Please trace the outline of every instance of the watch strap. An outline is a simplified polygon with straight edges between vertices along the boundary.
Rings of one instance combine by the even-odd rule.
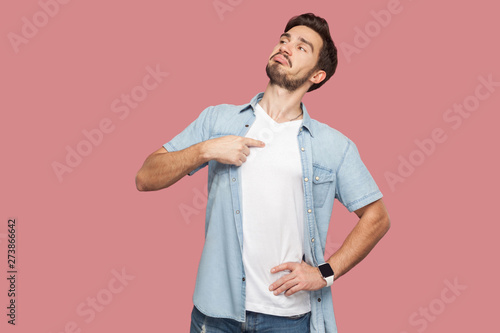
[[[327,286],[325,287],[329,287],[333,284],[334,280],[334,276],[333,275],[326,278],[324,278],[326,281],[327,282]]]

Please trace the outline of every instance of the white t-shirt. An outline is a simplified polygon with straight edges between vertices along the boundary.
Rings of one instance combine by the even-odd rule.
[[[281,316],[291,316],[305,313],[310,311],[309,291],[300,291],[291,296],[275,295],[269,290],[269,286],[281,277],[289,273],[289,271],[270,273],[271,268],[285,262],[301,262],[303,255],[303,230],[304,226],[303,215],[303,190],[301,161],[297,135],[302,123],[301,119],[282,123],[278,123],[271,118],[258,103],[255,109],[256,119],[245,136],[266,142],[265,148],[250,147],[250,154],[240,168],[242,200],[243,242],[243,260],[246,278],[246,310]]]

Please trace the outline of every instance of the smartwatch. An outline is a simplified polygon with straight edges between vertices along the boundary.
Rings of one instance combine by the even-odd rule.
[[[327,283],[327,287],[329,287],[333,284],[334,278],[334,273],[329,263],[324,263],[319,265],[318,266],[318,267],[323,278]]]

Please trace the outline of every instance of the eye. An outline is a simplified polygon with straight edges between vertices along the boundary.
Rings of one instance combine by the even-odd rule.
[[[286,43],[286,41],[282,40],[280,40],[280,43]]]
[[[304,50],[302,51],[306,52],[306,49],[302,47],[299,47],[299,49]]]

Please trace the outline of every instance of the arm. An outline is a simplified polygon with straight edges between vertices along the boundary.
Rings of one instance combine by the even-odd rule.
[[[334,278],[335,280],[346,273],[366,257],[369,253],[390,228],[390,221],[389,216],[382,199],[380,199],[355,211],[360,219],[356,225],[346,238],[341,248],[334,253],[327,261],[331,266],[334,272]],[[317,267],[313,267],[304,262],[300,263],[284,263],[275,267],[270,271],[273,273],[289,269],[291,273],[282,277],[272,284],[269,288],[276,295],[286,291],[284,295],[289,296],[300,290],[315,290],[320,289],[326,286],[326,282],[322,277]]]
[[[228,164],[233,164],[239,166],[246,161],[246,157],[251,153],[249,147],[263,147],[265,142],[249,138],[239,136],[229,135],[201,142],[179,151],[169,152],[163,147],[157,150],[147,157],[143,165],[136,175],[136,186],[139,191],[152,191],[162,189],[170,186],[175,183],[197,167],[202,164],[211,160],[215,160],[221,163]]]
[[[360,218],[356,225],[346,238],[342,245],[327,261],[331,266],[335,274],[334,278],[335,280],[346,273],[362,260],[363,260],[390,228],[390,219],[387,211],[382,199],[378,200],[355,211],[356,215]]]
[[[147,157],[143,165],[136,175],[136,186],[139,191],[152,191],[162,189],[170,186],[182,178],[198,166],[208,161],[204,155],[202,148],[203,142],[191,146],[183,150],[173,152],[169,152],[163,147],[157,150]]]

